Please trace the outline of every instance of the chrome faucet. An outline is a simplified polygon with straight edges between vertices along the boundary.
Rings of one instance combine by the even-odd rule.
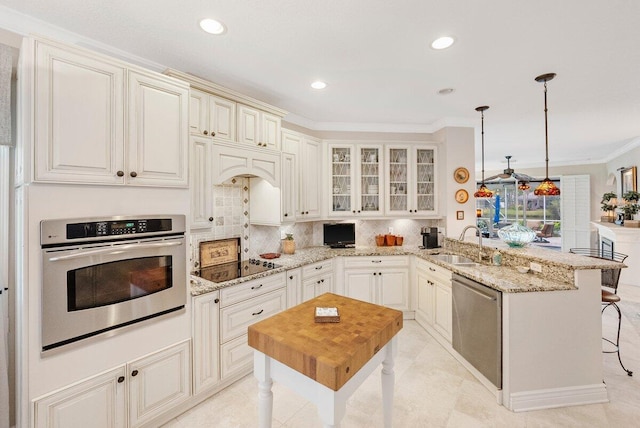
[[[467,225],[462,231],[459,238],[458,239],[459,241],[463,241],[464,237],[465,234],[468,229],[474,229],[477,231],[478,237],[478,244],[479,246],[478,261],[482,263],[483,251],[482,236],[482,232],[477,226],[473,225]]]

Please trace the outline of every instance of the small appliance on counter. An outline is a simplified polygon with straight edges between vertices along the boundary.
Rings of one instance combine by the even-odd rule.
[[[351,248],[355,247],[355,223],[325,223],[323,226],[323,243],[331,248]]]
[[[421,234],[423,238],[423,248],[428,249],[439,248],[438,241],[438,228],[436,227],[426,228],[428,227],[421,227]]]

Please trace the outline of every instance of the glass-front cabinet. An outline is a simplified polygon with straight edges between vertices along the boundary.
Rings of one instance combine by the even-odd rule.
[[[436,178],[437,177],[436,162],[437,155],[436,148],[432,146],[418,145],[413,146],[389,145],[386,150],[387,167],[386,172],[387,186],[385,190],[386,200],[386,215],[420,216],[437,215]]]
[[[382,146],[370,145],[352,145],[346,144],[342,145],[330,144],[329,149],[331,172],[331,206],[329,212],[331,216],[347,217],[351,216],[368,217],[383,215],[382,182],[383,175],[382,160]]]

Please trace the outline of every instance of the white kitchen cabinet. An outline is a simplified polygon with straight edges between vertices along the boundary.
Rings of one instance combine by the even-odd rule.
[[[210,228],[214,225],[213,208],[213,188],[211,178],[211,153],[212,141],[208,138],[191,135],[190,189],[191,209],[191,229]]]
[[[236,129],[236,102],[194,89],[190,89],[190,109],[189,124],[190,132],[197,135],[210,137],[216,140],[226,141],[231,142],[235,141]]]
[[[265,180],[260,178],[250,178],[250,223],[256,225],[279,226],[282,224],[295,222],[296,218],[297,187],[296,172],[296,154],[284,153],[281,154],[281,174],[280,187],[275,187]]]
[[[432,330],[439,334],[445,341],[450,344],[452,339],[452,303],[451,284],[452,272],[442,267],[421,259],[416,259],[416,275],[418,299],[418,303],[416,311],[416,320],[424,327],[428,330]]]
[[[386,167],[385,197],[385,213],[392,216],[413,217],[438,216],[437,173],[437,146],[422,145],[390,145],[386,147],[385,160]]]
[[[281,178],[281,153],[272,150],[243,147],[226,143],[217,143],[212,146],[212,184],[219,184],[236,176],[253,175],[265,179],[274,187],[279,187]]]
[[[145,424],[188,399],[191,395],[191,366],[190,339],[182,342],[70,386],[35,400],[35,412],[34,419],[36,428],[80,427],[136,427]]]
[[[374,217],[381,216],[384,212],[381,194],[383,187],[383,169],[382,154],[382,145],[330,144],[329,149],[330,179],[330,194],[331,205],[329,209],[329,215],[333,217]]]
[[[406,317],[410,318],[410,296],[409,259],[405,256],[383,256],[379,257],[344,257],[344,294],[349,297],[389,307],[403,311]]]
[[[127,426],[126,413],[126,397],[125,384],[126,374],[125,367],[121,366],[98,375],[38,399],[35,402],[35,428],[84,428],[88,427],[103,428],[123,428]]]
[[[45,182],[68,182],[88,184],[120,184],[169,187],[186,187],[188,183],[188,85],[175,79],[146,71],[111,58],[74,47],[33,39],[28,42],[26,50],[34,49],[34,87],[29,88],[34,105],[32,121],[25,119],[26,123],[33,123],[35,155],[34,180]],[[124,123],[127,117],[126,134]]]
[[[287,307],[289,308],[294,306],[302,302],[302,268],[298,268],[294,269],[286,270],[287,301]]]
[[[284,272],[245,282],[220,290],[220,375],[222,381],[227,380],[231,377],[248,373],[252,370],[253,358],[253,353],[247,342],[247,329],[249,325],[267,318],[280,312],[287,308],[287,293],[285,276]]]
[[[333,260],[330,259],[304,266],[302,269],[302,298],[301,302],[303,302],[327,292],[334,292],[334,283],[333,279],[334,275],[333,266]]]
[[[238,141],[242,143],[279,150],[280,149],[281,127],[281,117],[243,104],[238,104],[237,113]]]
[[[321,214],[322,182],[322,162],[323,156],[322,143],[318,140],[306,136],[302,138],[299,161],[300,165],[299,171],[300,173],[299,178],[300,184],[298,196],[298,221],[314,220],[320,218]]]
[[[219,292],[216,291],[198,296],[192,297],[193,307],[192,326],[194,362],[193,373],[194,371],[194,395],[197,395],[206,390],[215,387],[218,383],[220,378],[219,363],[219,309],[220,305]]]

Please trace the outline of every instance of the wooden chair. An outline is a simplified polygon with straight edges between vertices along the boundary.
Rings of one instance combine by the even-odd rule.
[[[610,269],[601,269],[601,283],[602,287],[601,294],[601,303],[603,307],[601,313],[604,313],[604,310],[611,306],[615,308],[618,314],[618,325],[617,336],[615,342],[609,339],[603,337],[604,340],[614,345],[615,350],[611,351],[603,351],[603,353],[617,353],[621,367],[627,372],[628,376],[632,376],[633,372],[625,368],[622,362],[619,349],[621,320],[622,315],[620,309],[617,304],[621,300],[617,293],[618,286],[621,268],[614,268]],[[625,254],[609,251],[601,251],[596,249],[586,248],[571,248],[569,252],[596,258],[616,261],[622,263],[629,256]]]
[[[553,223],[549,223],[544,225],[542,229],[538,232],[536,234],[535,242],[537,242],[548,243],[549,241],[543,238],[552,237],[553,235],[554,225]]]

